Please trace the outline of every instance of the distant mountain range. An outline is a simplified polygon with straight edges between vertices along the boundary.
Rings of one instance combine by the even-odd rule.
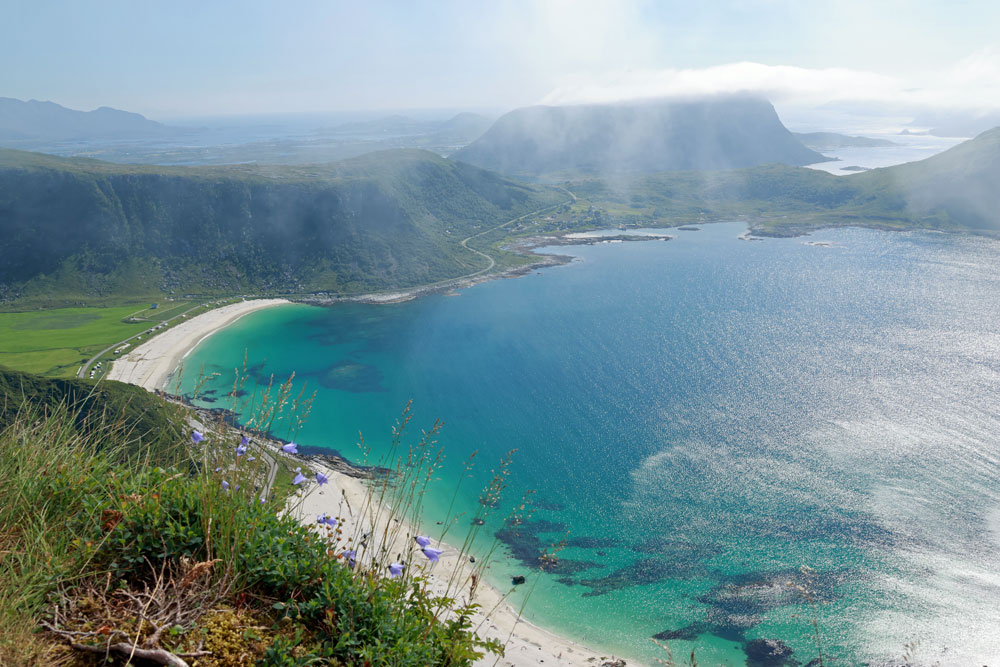
[[[663,101],[612,105],[540,106],[518,109],[503,116],[481,137],[453,155],[455,159],[504,173],[532,176],[621,172],[652,172],[678,170],[712,170],[748,167],[772,163],[802,165],[820,162],[829,159],[806,147],[783,126],[771,104],[763,99],[742,95],[726,95],[691,101]]]
[[[103,107],[88,112],[73,110],[52,102],[32,100],[24,101],[11,98],[0,97],[0,141],[8,144],[26,140],[117,139],[131,139],[161,136],[173,132],[172,128],[148,119],[139,114]]]
[[[806,147],[818,151],[828,150],[849,147],[890,147],[900,145],[895,142],[883,139],[879,139],[860,136],[851,136],[828,132],[813,132],[809,133],[793,133]]]

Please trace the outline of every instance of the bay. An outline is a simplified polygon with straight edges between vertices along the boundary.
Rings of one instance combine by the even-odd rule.
[[[815,618],[823,655],[841,665],[898,660],[913,641],[921,663],[987,664],[1000,658],[996,629],[1000,599],[1000,291],[999,242],[977,237],[845,229],[795,239],[740,240],[744,225],[734,222],[670,231],[675,240],[560,247],[576,260],[523,277],[393,305],[290,306],[261,311],[206,339],[188,358],[181,388],[191,391],[198,366],[213,374],[200,400],[218,407],[246,353],[259,381],[291,374],[317,395],[310,419],[295,435],[297,442],[358,459],[359,431],[377,455],[388,446],[391,425],[411,399],[417,428],[441,418],[445,464],[430,491],[424,519],[431,530],[445,516],[460,478],[456,507],[470,516],[492,468],[515,448],[508,490],[477,549],[485,553],[496,530],[506,537],[490,570],[490,581],[506,591],[514,574],[528,574],[539,549],[558,542],[559,567],[513,595],[528,619],[596,647],[647,663],[665,655],[649,638],[658,635],[679,658],[694,649],[700,664],[743,665],[764,639],[782,641],[803,666],[817,656]],[[530,491],[530,516],[514,531],[503,532],[502,518]],[[469,481],[463,463],[475,450],[477,465]]]

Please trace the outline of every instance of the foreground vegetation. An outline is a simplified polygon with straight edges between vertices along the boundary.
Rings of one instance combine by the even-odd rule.
[[[469,606],[454,614],[441,614],[454,603],[430,594],[419,577],[384,578],[375,561],[361,562],[283,512],[281,499],[260,500],[245,450],[241,455],[239,434],[200,446],[152,447],[122,420],[108,420],[81,430],[77,413],[66,404],[44,409],[32,402],[25,405],[0,428],[0,628],[0,665],[98,664],[106,657],[122,665],[132,656],[160,664],[201,666],[347,664],[384,665],[467,665],[486,650],[501,651],[497,643],[480,641],[470,630]]]

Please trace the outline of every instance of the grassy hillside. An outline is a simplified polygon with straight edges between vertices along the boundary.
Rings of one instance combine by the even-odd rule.
[[[180,409],[137,386],[110,381],[97,383],[76,379],[48,378],[0,367],[0,430],[8,427],[28,410],[45,419],[55,414],[69,414],[72,430],[83,435],[93,435],[110,426],[114,427],[118,435],[118,443],[122,448],[132,451],[151,448],[161,454],[181,440],[182,429],[179,423]]]
[[[83,159],[66,159],[15,151],[0,151],[0,233],[6,241],[0,248],[0,299],[10,299],[156,293],[331,292],[346,293],[417,285],[458,276],[485,266],[486,260],[458,245],[463,238],[514,217],[559,201],[565,195],[547,188],[518,184],[472,166],[450,162],[428,152],[412,150],[376,153],[343,162],[313,166],[238,166],[214,168],[171,168],[118,165]]]
[[[744,217],[758,234],[791,235],[819,227],[856,225],[895,229],[922,228],[1000,234],[1000,191],[994,185],[1000,181],[1000,127],[926,160],[839,177],[815,170],[777,165],[716,172],[671,172],[631,177],[620,176],[576,182],[567,186],[589,205],[596,205],[611,215],[601,223],[673,223]]]

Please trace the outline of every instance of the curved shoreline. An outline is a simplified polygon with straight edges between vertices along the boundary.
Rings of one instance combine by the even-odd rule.
[[[507,602],[503,592],[483,581],[476,591],[476,597],[483,609],[494,609],[488,618],[478,618],[481,623],[478,632],[483,636],[506,642],[506,654],[501,658],[488,655],[476,662],[478,667],[527,667],[543,663],[547,666],[566,667],[597,667],[614,658],[609,654],[603,654],[525,621]],[[293,303],[285,299],[261,299],[228,305],[194,317],[145,342],[114,362],[106,378],[140,386],[152,392],[163,391],[170,377],[185,357],[205,339],[248,314],[266,308]],[[367,491],[363,481],[322,465],[331,482],[324,493],[318,487],[308,490],[296,512],[303,524],[314,525],[316,513],[327,512],[335,516],[345,516],[343,500],[359,508]],[[471,572],[470,565],[457,563],[457,550],[443,542],[442,569],[460,568],[466,579]],[[318,468],[322,464],[310,460],[309,467]]]
[[[165,385],[182,360],[201,342],[218,331],[232,324],[247,314],[263,309],[292,303],[286,299],[260,299],[244,301],[221,307],[196,316],[169,329],[136,347],[121,358],[114,361],[106,378],[139,386],[151,391],[163,390]]]

